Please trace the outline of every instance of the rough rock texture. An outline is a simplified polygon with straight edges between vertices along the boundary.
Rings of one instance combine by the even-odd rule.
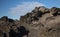
[[[1,17],[0,20],[0,37],[60,37],[60,8],[54,7],[53,7],[50,9],[43,6],[39,6],[41,7],[37,7],[33,10],[32,11],[32,12],[25,14],[27,15],[21,16],[20,20],[15,20],[11,19],[6,16]]]
[[[20,25],[23,26],[28,30],[29,30],[29,32],[28,36],[31,37],[60,37],[60,8],[54,7],[53,7],[50,9],[49,9],[45,7],[41,6],[42,7],[37,7],[30,13],[25,14],[27,15],[21,16],[20,21]]]

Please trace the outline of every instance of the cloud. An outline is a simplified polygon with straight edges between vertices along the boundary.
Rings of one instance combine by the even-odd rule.
[[[10,11],[8,11],[12,13],[11,14],[18,16],[19,15],[20,16],[32,11],[37,5],[37,7],[40,6],[44,6],[44,4],[37,2],[22,2],[21,4],[17,5],[14,7],[10,8]]]

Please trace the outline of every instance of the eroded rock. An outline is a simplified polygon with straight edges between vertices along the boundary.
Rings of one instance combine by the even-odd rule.
[[[60,37],[60,8],[54,7],[53,7],[50,9],[43,6],[39,7],[37,7],[30,12],[26,14],[23,16],[21,16],[20,20],[15,20],[11,19],[6,16],[4,16],[1,18],[0,19],[0,37]]]

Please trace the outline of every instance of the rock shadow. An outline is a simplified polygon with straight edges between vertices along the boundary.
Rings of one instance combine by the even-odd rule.
[[[27,31],[25,27],[21,26],[19,27],[21,28],[17,28],[18,30],[18,32],[15,32],[12,28],[9,33],[10,35],[10,37],[24,37],[22,36],[26,35],[26,37],[28,37],[29,30],[28,32],[28,29]]]

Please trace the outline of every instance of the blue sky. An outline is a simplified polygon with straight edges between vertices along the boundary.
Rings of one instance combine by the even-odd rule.
[[[0,17],[4,16],[8,16],[10,18],[15,19],[19,19],[21,15],[27,14],[26,13],[31,11],[32,10],[37,6],[44,6],[49,8],[54,7],[59,7],[60,9],[60,0],[0,0]]]

